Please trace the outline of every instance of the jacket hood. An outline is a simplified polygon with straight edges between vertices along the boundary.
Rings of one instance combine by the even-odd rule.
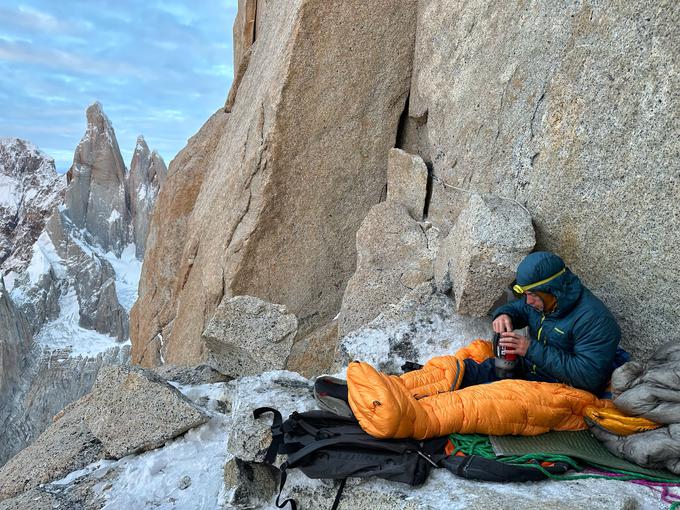
[[[517,283],[521,286],[527,286],[552,277],[564,270],[564,273],[541,285],[532,288],[531,290],[550,293],[557,299],[557,306],[551,315],[562,316],[571,310],[580,297],[583,291],[583,286],[578,277],[571,272],[559,256],[550,252],[535,252],[530,254],[519,264],[516,275]]]

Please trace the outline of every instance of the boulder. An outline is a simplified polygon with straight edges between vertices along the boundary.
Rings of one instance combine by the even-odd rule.
[[[232,426],[230,430],[227,445],[228,452],[241,460],[251,462],[263,462],[265,453],[271,442],[271,434],[272,414],[266,414],[258,419],[253,418],[253,410],[262,407],[272,407],[279,410],[284,418],[295,411],[299,412],[316,409],[312,383],[298,374],[285,371],[272,371],[259,375],[240,378],[236,382],[232,406]],[[281,458],[277,458],[277,465],[280,464]]]
[[[224,484],[229,491],[226,501],[232,508],[266,508],[267,504],[278,487],[280,476],[277,469],[267,464],[243,461],[237,458],[232,458],[224,465]]]
[[[101,442],[91,432],[85,420],[89,395],[68,406],[48,429],[34,442],[0,468],[0,500],[15,496],[34,487],[63,477],[73,471],[78,470],[104,456],[105,452]]]
[[[384,202],[375,206],[370,210],[356,236],[357,256],[357,270],[348,283],[344,294],[339,317],[339,335],[343,336],[365,324],[377,316],[385,306],[397,302],[410,290],[433,277],[432,254],[428,247],[427,237],[422,226],[413,219],[403,205],[393,202]]]
[[[414,220],[422,221],[424,217],[428,182],[428,169],[420,156],[410,154],[400,149],[396,148],[389,150],[387,176],[387,201],[403,205]]]
[[[65,195],[65,203],[67,215],[77,228],[86,230],[93,244],[99,244],[106,251],[111,250],[119,256],[129,240],[130,211],[127,202],[128,197],[126,179],[126,171],[113,128],[100,103],[93,103],[87,110],[87,130],[76,149],[72,165],[67,174],[68,185]]]
[[[313,378],[322,374],[328,373],[333,363],[338,342],[338,321],[334,320],[328,324],[320,327],[304,338],[297,341],[292,345],[291,352],[286,363],[286,369],[292,371],[297,372],[307,378]]]
[[[493,304],[502,296],[506,287],[514,280],[516,268],[524,257],[531,252],[535,245],[535,237],[530,215],[523,207],[512,201],[492,196],[481,196],[474,193],[447,237],[442,241],[435,265],[438,269],[437,281],[440,289],[446,289],[450,282],[454,293],[457,311],[462,314],[480,317],[488,313]]]
[[[156,150],[151,152],[143,136],[139,136],[132,159],[128,176],[128,186],[130,201],[130,208],[132,232],[132,240],[135,244],[136,255],[138,259],[142,260],[144,256],[151,214],[160,188],[167,174],[167,169],[163,160]]]
[[[671,0],[623,2],[613,10],[608,2],[542,2],[525,9],[512,2],[441,0],[420,1],[408,116],[428,133],[409,151],[422,155],[432,166],[434,179],[428,217],[445,237],[467,201],[467,193],[444,185],[517,199],[532,213],[539,249],[557,252],[583,281],[611,309],[625,333],[624,347],[643,358],[668,339],[669,325],[678,325],[677,306],[680,294],[676,269],[680,229],[668,229],[668,219],[680,217],[677,170],[680,103],[672,91],[680,89],[675,28],[680,20],[680,3]],[[644,307],[640,300],[640,289],[645,289]]]
[[[402,373],[401,367],[407,360],[423,364],[432,357],[452,353],[476,339],[490,339],[492,334],[491,321],[487,318],[473,318],[460,315],[455,312],[455,303],[448,296],[438,292],[433,282],[426,282],[411,291],[397,304],[388,306],[380,315],[366,325],[341,339],[337,350],[333,372],[340,372],[353,360],[364,361],[387,373]]]
[[[283,369],[290,352],[298,325],[297,317],[287,312],[286,306],[269,303],[251,296],[239,296],[229,299],[225,298],[216,310],[203,335],[206,347],[210,353],[210,362],[211,366],[226,375],[233,377],[256,374],[269,370]]]
[[[379,0],[369,3],[358,0],[339,2],[294,0],[283,2],[257,2],[256,37],[237,95],[214,150],[206,155],[205,176],[185,229],[171,228],[174,214],[166,209],[153,217],[150,229],[171,238],[147,242],[147,250],[153,242],[174,246],[180,257],[168,257],[168,250],[147,251],[145,265],[156,270],[143,272],[132,332],[135,362],[148,365],[160,364],[160,350],[168,363],[185,364],[205,363],[208,353],[201,335],[223,297],[246,295],[281,304],[298,317],[301,337],[336,317],[345,287],[356,266],[355,234],[369,209],[378,202],[386,183],[388,149],[394,146],[399,121],[408,93],[415,26],[416,0]],[[159,273],[168,277],[168,290],[157,293]],[[173,186],[167,192],[183,195],[184,191]],[[247,9],[249,2],[239,4]]]
[[[120,458],[132,453],[153,449],[197,426],[207,422],[208,416],[179,392],[152,371],[130,366],[109,366],[101,369],[91,392],[85,414],[86,423],[95,436],[101,441],[108,457]]]

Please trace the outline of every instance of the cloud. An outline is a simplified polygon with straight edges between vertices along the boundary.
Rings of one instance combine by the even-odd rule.
[[[153,0],[149,3],[132,0],[90,0],[86,2],[74,0],[24,0],[14,7],[0,7],[0,96],[3,106],[0,110],[0,136],[17,136],[30,140],[55,158],[59,171],[65,171],[70,165],[73,152],[85,129],[85,108],[95,100],[100,101],[114,125],[121,149],[126,157],[131,154],[138,134],[143,132],[150,147],[158,149],[166,161],[170,161],[212,113],[223,105],[233,76],[231,30],[238,0],[205,0],[195,3]]]
[[[54,16],[30,6],[23,5],[19,5],[12,9],[0,7],[0,19],[3,20],[3,24],[11,25],[18,28],[23,28],[34,31],[53,33],[69,33],[74,30],[74,26],[61,20]]]
[[[75,71],[80,73],[105,75],[118,74],[125,74],[140,79],[148,79],[150,75],[146,69],[133,66],[123,61],[112,61],[102,60],[62,50],[40,47],[31,43],[15,42],[0,42],[0,59],[47,67],[63,71]]]

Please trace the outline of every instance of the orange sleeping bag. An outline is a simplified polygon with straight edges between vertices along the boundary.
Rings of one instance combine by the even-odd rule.
[[[552,430],[578,430],[587,428],[582,416],[586,407],[605,408],[614,407],[610,401],[599,399],[589,392],[558,383],[535,382],[513,379],[459,389],[465,370],[464,358],[472,358],[478,363],[493,355],[490,342],[477,340],[454,355],[433,358],[421,369],[398,376],[383,375],[367,363],[354,362],[349,365],[347,373],[350,406],[365,431],[376,438],[409,438],[424,439],[456,433],[477,433],[499,435],[536,435]]]

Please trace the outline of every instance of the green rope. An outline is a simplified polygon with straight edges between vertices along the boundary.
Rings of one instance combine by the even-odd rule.
[[[550,479],[559,480],[573,480],[595,478],[605,478],[625,481],[642,479],[655,482],[678,483],[677,478],[670,478],[656,477],[612,468],[591,463],[589,464],[599,469],[622,475],[614,477],[606,474],[580,474],[560,475],[551,473],[542,466],[540,462],[564,462],[576,471],[582,471],[583,467],[574,459],[566,455],[538,453],[519,456],[509,456],[497,457],[494,451],[488,436],[477,434],[451,434],[449,438],[454,446],[453,454],[460,452],[466,455],[475,455],[489,459],[493,459],[510,464],[517,464],[538,469]]]
[[[509,456],[497,457],[494,451],[488,436],[476,434],[465,435],[463,434],[452,434],[449,436],[454,447],[454,454],[460,452],[466,455],[474,455],[510,464],[515,464],[537,468],[549,476],[557,476],[551,474],[540,465],[540,462],[564,462],[573,469],[580,471],[583,468],[571,457],[564,455],[539,453],[519,456]]]
[[[466,455],[475,455],[487,458],[494,458],[496,457],[489,439],[487,435],[473,434],[451,434],[449,437],[454,447],[454,454],[460,452]]]
[[[675,510],[680,508],[680,502],[673,502],[669,508],[669,510]]]

